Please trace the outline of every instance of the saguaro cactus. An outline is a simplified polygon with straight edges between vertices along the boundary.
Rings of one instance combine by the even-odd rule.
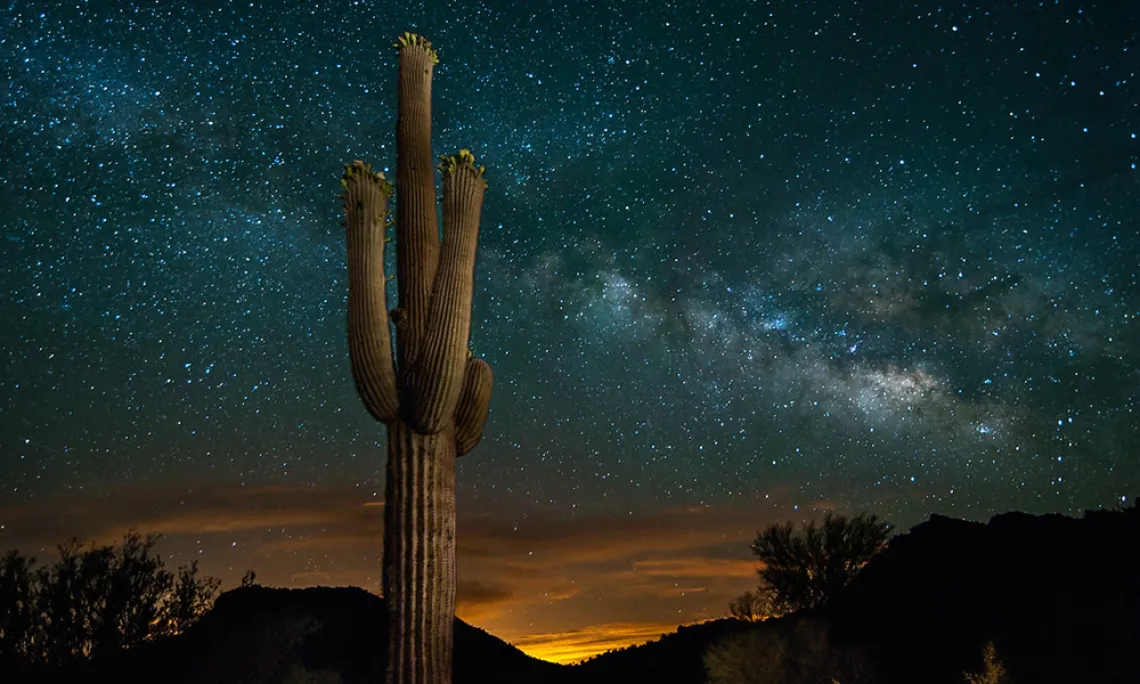
[[[383,582],[389,621],[387,681],[391,684],[445,684],[450,682],[455,594],[455,460],[470,451],[481,438],[489,404],[493,376],[488,365],[468,352],[475,254],[486,181],[468,149],[443,158],[443,241],[438,226],[431,148],[431,77],[438,57],[425,37],[405,32],[397,43],[399,58],[396,249],[399,308],[387,311],[384,251],[391,183],[360,160],[346,165],[342,179],[349,280],[348,339],[352,371],[358,393],[369,413],[387,425],[388,439],[384,517]],[[396,326],[395,360],[389,320]]]

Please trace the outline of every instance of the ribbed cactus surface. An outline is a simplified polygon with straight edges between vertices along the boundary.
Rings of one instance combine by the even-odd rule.
[[[384,260],[388,206],[393,188],[384,176],[359,160],[346,165],[342,180],[349,280],[348,339],[352,372],[358,393],[367,410],[389,430],[386,474],[383,585],[389,613],[388,682],[392,684],[442,684],[450,682],[455,594],[455,459],[469,452],[481,438],[489,406],[493,378],[488,364],[468,354],[474,266],[485,180],[469,150],[443,157],[443,239],[439,231],[431,141],[431,78],[438,56],[423,36],[405,33],[398,40],[399,68],[397,150],[396,275],[400,307],[388,312]]]

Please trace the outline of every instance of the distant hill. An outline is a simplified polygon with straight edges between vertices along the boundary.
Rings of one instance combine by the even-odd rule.
[[[1140,683],[1140,506],[1116,511],[1089,511],[1081,520],[1057,515],[1002,514],[983,524],[937,516],[892,540],[885,551],[873,559],[831,610],[833,637],[867,649],[890,682],[960,683],[962,669],[979,667],[984,642],[994,640],[998,654],[1018,684]]]
[[[235,589],[220,596],[212,610],[185,633],[169,640],[124,652],[72,675],[52,678],[53,682],[115,681],[119,684],[359,684],[383,681],[386,641],[385,608],[383,599],[360,588],[333,588],[279,589],[256,586]],[[533,658],[482,630],[455,619],[454,684],[561,682],[562,666]],[[38,683],[49,681],[39,676],[33,680]]]
[[[587,684],[704,684],[703,656],[709,646],[748,630],[777,630],[789,635],[802,618],[829,621],[832,647],[867,655],[880,681],[887,684],[961,684],[963,670],[979,668],[983,645],[991,640],[1017,684],[1140,683],[1140,507],[1111,512],[1089,512],[1081,519],[1013,513],[996,516],[988,525],[936,516],[892,540],[830,608],[757,626],[726,619],[686,626],[653,642],[606,653],[574,666],[561,666],[532,658],[488,633],[456,619],[454,684],[512,683]],[[36,684],[107,681],[123,684],[229,684],[353,684],[376,681],[384,666],[386,637],[384,600],[359,588],[273,589],[253,586],[224,593],[210,612],[183,635],[109,658],[71,676],[34,677]],[[20,679],[0,676],[8,684]]]

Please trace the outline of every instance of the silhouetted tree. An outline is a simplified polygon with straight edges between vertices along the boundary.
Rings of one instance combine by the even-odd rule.
[[[739,620],[750,622],[760,621],[774,616],[770,593],[758,588],[757,590],[744,592],[730,602],[728,610],[730,616]]]
[[[203,616],[210,608],[220,588],[221,580],[213,577],[198,578],[198,561],[194,560],[189,565],[181,566],[174,581],[173,589],[163,607],[162,625],[156,636],[168,636],[180,633]]]
[[[251,569],[247,569],[246,573],[243,576],[240,585],[241,587],[246,588],[251,587],[256,585],[255,579],[256,575],[255,571]]]
[[[35,574],[32,568],[35,560],[21,556],[17,551],[10,551],[0,559],[0,665],[26,662],[37,622],[35,587]]]
[[[36,574],[37,592],[36,612],[40,619],[33,642],[32,661],[51,667],[59,667],[85,655],[85,650],[89,593],[83,589],[89,578],[84,575],[80,541],[75,538],[57,546],[60,558],[55,564],[38,569]]]
[[[90,627],[90,657],[135,646],[150,638],[157,626],[163,623],[164,611],[172,604],[173,575],[164,570],[163,560],[151,553],[158,536],[149,534],[145,539],[132,531],[124,536],[122,545],[116,550],[113,546],[93,547],[84,557],[83,566],[94,563],[85,575],[90,576],[87,620]]]
[[[82,543],[74,538],[58,546],[59,558],[53,565],[33,569],[35,561],[12,550],[0,560],[0,665],[59,669],[79,661],[139,645],[146,641],[179,632],[210,608],[221,581],[208,577],[199,578],[197,562],[179,568],[177,576],[166,569],[161,558],[151,552],[159,537],[128,532],[120,547],[92,545],[84,551]]]
[[[751,546],[752,552],[765,564],[757,571],[762,581],[761,591],[770,591],[774,610],[781,613],[813,607],[827,602],[846,586],[873,555],[883,547],[893,526],[874,515],[860,514],[852,518],[827,512],[821,524],[812,521],[799,532],[795,531],[792,523],[774,524],[759,533]]]

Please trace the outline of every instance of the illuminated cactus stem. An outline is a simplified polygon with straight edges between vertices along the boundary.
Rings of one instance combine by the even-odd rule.
[[[455,463],[481,440],[489,408],[492,384],[491,368],[468,351],[479,223],[486,182],[469,149],[443,158],[443,240],[439,233],[431,149],[431,75],[438,58],[427,39],[407,32],[398,38],[399,69],[396,192],[396,275],[400,307],[388,312],[384,266],[385,233],[393,187],[384,176],[359,160],[345,166],[342,180],[349,279],[347,332],[352,373],[359,396],[370,414],[388,426],[388,454],[386,471],[383,582],[389,620],[387,681],[393,684],[446,684],[450,682],[455,594]]]

